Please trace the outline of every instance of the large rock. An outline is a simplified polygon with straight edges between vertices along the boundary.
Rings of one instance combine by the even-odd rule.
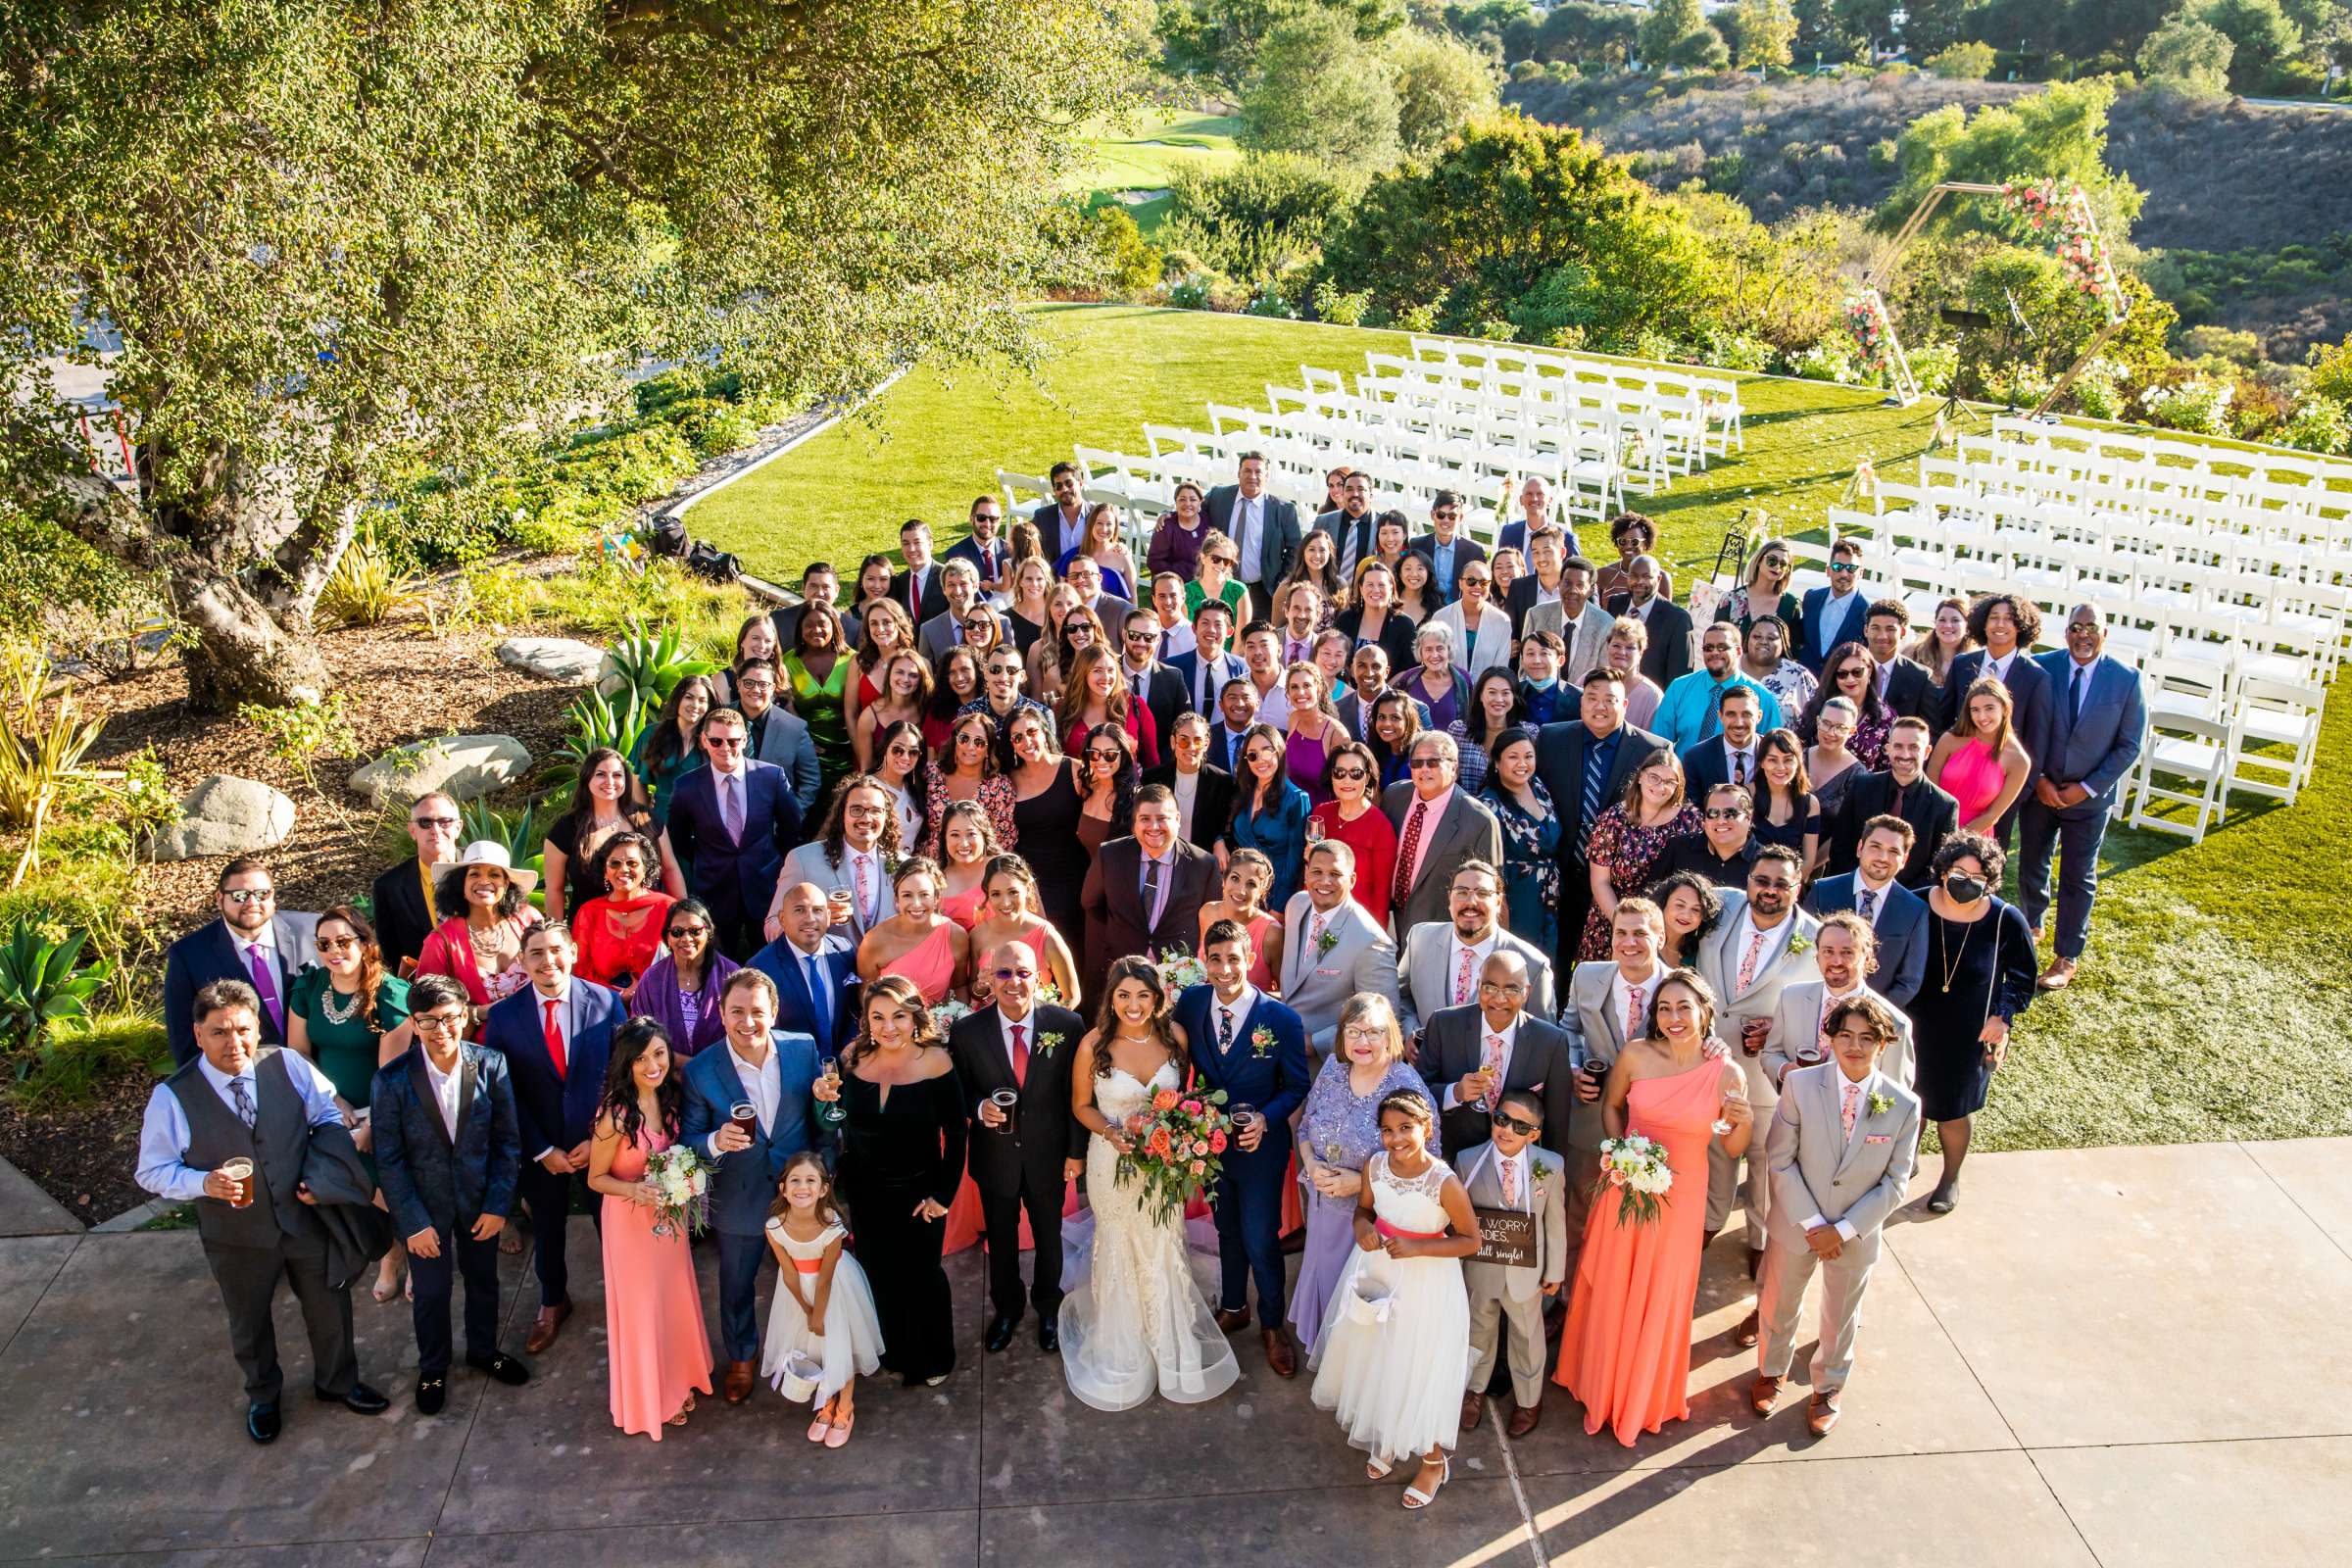
[[[181,802],[179,824],[158,835],[154,858],[163,861],[250,854],[276,846],[287,838],[295,821],[295,806],[289,797],[266,783],[229,775],[212,775],[200,781]]]
[[[516,637],[501,642],[495,655],[503,662],[536,676],[568,684],[583,684],[596,679],[606,655],[602,648],[574,639],[539,637]]]
[[[532,756],[518,740],[501,733],[441,738],[378,759],[357,769],[348,780],[351,791],[379,806],[395,800],[411,802],[426,793],[441,792],[465,802],[492,792],[521,776],[531,766]]]

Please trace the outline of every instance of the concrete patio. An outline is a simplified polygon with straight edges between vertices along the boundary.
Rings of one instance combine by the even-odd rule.
[[[290,1564],[695,1563],[1168,1563],[1263,1555],[1288,1567],[1739,1561],[1769,1529],[1776,1563],[2200,1565],[2258,1552],[2273,1565],[2341,1563],[2352,1529],[2352,1354],[2340,1325],[2352,1293],[2352,1140],[1989,1155],[1972,1161],[1961,1209],[1940,1221],[1905,1211],[1875,1281],[1845,1420],[1827,1442],[1805,1435],[1802,1390],[1766,1423],[1740,1398],[1754,1359],[1728,1339],[1743,1304],[1734,1237],[1717,1244],[1701,1303],[1692,1420],[1631,1450],[1584,1435],[1578,1410],[1555,1389],[1538,1433],[1508,1444],[1491,1419],[1463,1442],[1451,1484],[1428,1515],[1401,1514],[1396,1481],[1371,1486],[1305,1386],[1274,1380],[1246,1337],[1242,1385],[1213,1404],[1103,1415],[1076,1403],[1027,1333],[1004,1355],[983,1356],[979,1257],[950,1260],[965,1344],[957,1375],[937,1391],[866,1384],[854,1444],[835,1453],[807,1446],[804,1418],[764,1390],[739,1409],[714,1400],[660,1445],[617,1435],[607,1414],[601,1287],[586,1220],[573,1221],[575,1318],[524,1390],[462,1375],[441,1417],[416,1417],[407,1310],[359,1298],[363,1371],[395,1404],[372,1420],[291,1396],[284,1438],[270,1450],[250,1446],[216,1295],[193,1233],[22,1236],[0,1244],[0,1559]],[[290,1302],[280,1317],[290,1392],[302,1392],[308,1357]],[[508,1259],[510,1347],[529,1315]]]

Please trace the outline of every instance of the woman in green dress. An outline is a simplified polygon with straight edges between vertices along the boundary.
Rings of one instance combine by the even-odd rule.
[[[311,1060],[333,1084],[339,1104],[371,1176],[374,1172],[369,1107],[374,1073],[408,1051],[414,1032],[408,1020],[408,982],[385,973],[373,926],[351,906],[335,906],[318,915],[315,938],[318,963],[302,968],[289,984],[285,1005],[288,1047]],[[404,1252],[397,1240],[381,1261],[372,1293],[378,1302],[388,1301],[399,1287]]]
[[[716,703],[715,688],[710,676],[692,675],[680,680],[662,707],[659,720],[641,733],[627,761],[637,781],[640,803],[650,806],[656,825],[665,830],[675,785],[685,774],[705,764],[706,757],[697,743],[701,721]]]
[[[857,664],[844,645],[841,623],[829,607],[809,606],[803,614],[795,631],[795,645],[784,661],[784,674],[789,684],[792,709],[808,724],[818,755],[824,796],[855,766],[845,709],[847,683]]]

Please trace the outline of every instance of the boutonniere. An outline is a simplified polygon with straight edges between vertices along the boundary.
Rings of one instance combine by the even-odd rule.
[[[1054,1052],[1063,1042],[1064,1036],[1058,1032],[1049,1032],[1039,1036],[1036,1045],[1036,1054],[1050,1059]]]
[[[1880,1092],[1873,1092],[1868,1098],[1868,1108],[1871,1114],[1884,1114],[1889,1112],[1894,1106],[1890,1096]]]
[[[1790,935],[1786,951],[1792,956],[1800,956],[1810,951],[1813,944],[1799,932],[1795,932]]]
[[[1336,932],[1327,929],[1318,936],[1315,944],[1318,957],[1328,956],[1336,948],[1340,940]]]
[[[1535,1180],[1540,1183],[1547,1179],[1552,1174],[1552,1167],[1544,1161],[1539,1157],[1531,1156],[1531,1167],[1533,1171]]]
[[[1262,1059],[1270,1054],[1275,1048],[1276,1040],[1273,1032],[1268,1026],[1260,1025],[1250,1034],[1250,1041],[1253,1057]]]

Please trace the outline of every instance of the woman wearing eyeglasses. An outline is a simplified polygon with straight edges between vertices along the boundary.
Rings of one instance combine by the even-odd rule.
[[[1817,740],[1820,711],[1829,701],[1842,696],[1860,715],[1846,746],[1866,770],[1885,768],[1884,750],[1895,716],[1879,695],[1876,677],[1876,662],[1863,643],[1850,642],[1839,645],[1825,662],[1822,683],[1795,725],[1798,735],[1810,745]]]
[[[1371,747],[1357,740],[1340,746],[1329,759],[1326,775],[1333,799],[1315,808],[1311,815],[1323,838],[1348,845],[1355,858],[1355,878],[1351,896],[1382,931],[1388,929],[1395,865],[1398,845],[1396,828],[1380,806],[1380,763]]]
[[[1580,961],[1598,961],[1610,957],[1611,928],[1618,900],[1642,891],[1669,840],[1702,830],[1700,809],[1688,799],[1682,763],[1671,750],[1661,748],[1642,760],[1620,800],[1604,810],[1593,826],[1587,849],[1593,899],[1580,945]]]
[[[999,769],[995,745],[996,727],[987,711],[975,710],[958,715],[950,727],[943,756],[923,764],[926,820],[919,838],[923,854],[938,856],[947,810],[960,802],[976,802],[986,812],[996,839],[1008,849],[1019,842],[1014,782]]]
[[[885,728],[877,738],[877,759],[871,773],[891,793],[896,807],[902,844],[913,844],[921,841],[927,821],[927,779],[928,751],[918,724],[901,720]]]

